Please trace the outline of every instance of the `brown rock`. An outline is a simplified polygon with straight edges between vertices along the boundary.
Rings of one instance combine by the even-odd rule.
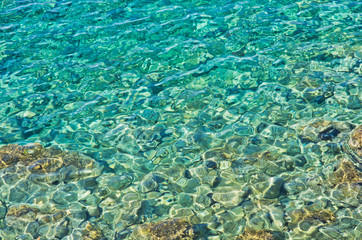
[[[11,144],[4,146],[0,148],[0,169],[7,168],[19,164],[28,168],[30,172],[37,173],[48,173],[55,172],[62,167],[72,165],[79,169],[90,169],[94,167],[94,161],[88,157],[80,155],[80,154],[64,152],[53,148],[46,149],[41,145],[37,143],[22,146],[15,144]]]
[[[351,149],[361,158],[362,158],[362,125],[360,125],[351,132],[350,137],[348,143]]]
[[[248,228],[245,228],[245,229],[244,233],[237,237],[236,240],[273,240],[275,239],[271,231],[263,229],[264,230],[256,230]]]
[[[93,223],[89,222],[87,222],[83,230],[82,231],[82,239],[87,240],[96,240],[103,239],[103,233],[101,229]]]
[[[350,161],[346,160],[342,160],[339,165],[337,169],[335,170],[330,178],[330,182],[335,185],[337,185],[343,183],[353,183],[362,182],[362,173],[357,170],[354,165]]]
[[[37,208],[31,207],[27,205],[15,205],[10,207],[7,213],[7,217],[22,218],[28,219],[31,220],[35,220],[37,215],[39,212],[39,210]]]
[[[190,240],[195,239],[193,228],[192,224],[186,220],[180,219],[172,219],[166,221],[155,223],[151,223],[140,226],[136,233],[136,239],[162,240]]]
[[[288,213],[289,216],[291,220],[290,219],[289,227],[292,229],[296,227],[299,223],[304,222],[308,222],[312,224],[310,225],[323,225],[328,224],[335,221],[336,219],[337,218],[333,215],[335,214],[329,210],[325,209],[320,210],[316,210],[304,208],[302,209],[296,209]]]

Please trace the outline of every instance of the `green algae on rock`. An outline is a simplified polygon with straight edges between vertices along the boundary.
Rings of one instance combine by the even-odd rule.
[[[95,169],[99,168],[98,164],[90,158],[76,153],[70,153],[62,151],[52,148],[46,149],[41,145],[37,143],[22,146],[15,144],[11,144],[4,146],[0,149],[0,169],[11,167],[18,165],[27,167],[28,170],[33,173],[50,173],[55,172],[63,167],[74,166],[75,168],[83,170],[88,169]]]
[[[275,238],[272,233],[272,231],[266,230],[265,229],[261,230],[257,230],[249,228],[245,228],[244,233],[240,235],[234,240],[274,240]]]
[[[290,218],[288,227],[298,234],[306,235],[310,235],[316,232],[319,227],[328,225],[336,221],[336,217],[333,212],[327,209],[316,209],[310,208],[306,207],[300,209],[296,209],[289,212],[287,214]]]
[[[45,149],[39,144],[29,144],[25,146],[21,146],[16,144],[10,144],[0,148],[0,167],[1,169],[13,166],[18,163],[21,163],[27,166],[28,166],[39,158],[41,158],[45,156]]]
[[[185,220],[181,219],[171,219],[164,221],[155,223],[151,223],[142,225],[135,231],[132,239],[140,239],[161,240],[191,240],[196,239],[194,232],[193,225],[189,222]]]
[[[330,177],[329,180],[332,184],[336,185],[344,183],[355,183],[362,182],[362,172],[358,171],[355,167],[350,161],[345,159],[341,161],[336,169]]]
[[[104,236],[103,232],[98,226],[93,223],[88,221],[83,224],[80,229],[81,229],[81,239],[86,240],[101,240],[106,239]]]
[[[361,202],[362,186],[361,187],[362,179],[362,174],[354,164],[348,159],[342,159],[335,168],[335,170],[328,174],[328,179],[332,187],[330,190],[330,200],[334,202],[334,204],[338,206],[342,206],[346,204],[356,207],[360,206]]]
[[[24,233],[30,236],[34,239],[52,239],[55,237],[62,238],[67,236],[75,230],[74,235],[78,231],[78,235],[101,236],[92,230],[83,229],[85,223],[89,222],[87,216],[95,215],[89,212],[90,207],[97,208],[97,202],[82,201],[92,195],[89,190],[96,187],[97,182],[91,180],[101,175],[103,167],[97,162],[89,157],[76,153],[72,153],[59,150],[52,148],[45,148],[38,143],[21,146],[16,144],[10,144],[0,148],[0,180],[2,184],[2,189],[0,200],[6,205],[7,209],[6,214],[3,218],[6,232],[2,237],[11,239]],[[79,232],[84,230],[84,234]],[[96,237],[92,239],[102,239]],[[88,239],[84,237],[81,239]]]

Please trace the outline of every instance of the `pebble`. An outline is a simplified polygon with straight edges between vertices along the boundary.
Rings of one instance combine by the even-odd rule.
[[[247,187],[240,187],[222,186],[218,186],[214,191],[212,197],[213,200],[221,204],[226,208],[232,208],[237,206],[243,201],[244,197],[248,194],[249,190]]]
[[[139,191],[143,193],[152,192],[150,191],[155,191],[157,190],[159,185],[158,184],[156,180],[154,175],[152,174],[147,174],[149,175],[145,175],[139,185]]]

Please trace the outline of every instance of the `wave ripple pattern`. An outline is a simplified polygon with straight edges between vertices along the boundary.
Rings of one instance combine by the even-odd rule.
[[[100,1],[54,0],[1,0],[0,5],[0,239],[73,240],[140,239],[163,240],[190,239],[215,240],[288,239],[309,240],[362,239],[362,72],[361,1],[341,0],[251,0],[241,1],[219,0],[152,1],[140,0]]]

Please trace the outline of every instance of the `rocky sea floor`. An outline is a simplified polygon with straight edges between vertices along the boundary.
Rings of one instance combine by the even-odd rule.
[[[287,144],[282,147],[271,147],[265,143],[256,144],[242,136],[233,136],[225,144],[206,151],[194,164],[185,164],[184,157],[174,155],[168,162],[166,153],[150,173],[144,173],[136,163],[128,165],[120,161],[109,169],[89,157],[52,148],[47,149],[38,144],[30,144],[23,146],[12,144],[0,148],[1,178],[1,234],[6,239],[359,239],[362,234],[362,172],[362,125],[357,127],[350,124],[316,120],[296,131],[304,142],[303,154],[294,146]]]
[[[0,3],[0,239],[70,240],[81,239],[173,240],[180,239],[224,240],[278,239],[307,240],[360,240],[362,233],[362,52],[360,27],[362,3],[355,1],[218,1],[83,1],[21,1],[6,0]]]

